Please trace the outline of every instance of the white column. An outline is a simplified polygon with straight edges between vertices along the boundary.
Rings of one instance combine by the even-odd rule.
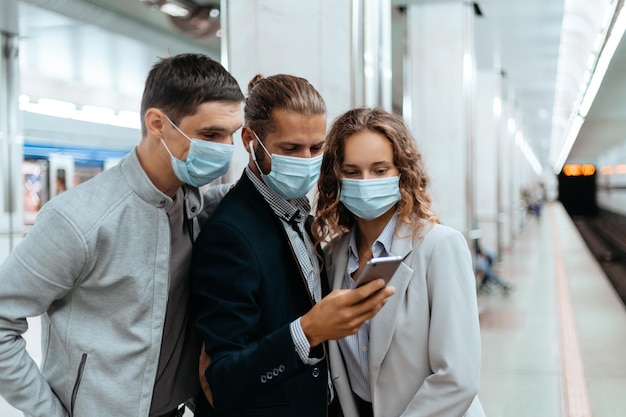
[[[512,244],[512,210],[511,203],[513,193],[519,193],[519,190],[513,190],[512,185],[512,155],[514,148],[514,136],[516,129],[514,107],[510,98],[503,98],[502,115],[500,126],[500,137],[499,141],[500,147],[499,160],[498,158],[500,176],[499,189],[499,221],[501,241],[500,253]]]
[[[473,114],[475,69],[473,47],[473,10],[470,4],[460,1],[411,5],[407,6],[407,45],[408,59],[407,78],[411,101],[411,126],[423,154],[432,182],[432,193],[434,201],[434,209],[443,222],[469,235],[473,213],[472,177],[474,122]]]
[[[391,110],[391,62],[390,1],[338,0],[312,0],[304,2],[289,0],[222,0],[222,36],[223,62],[239,82],[246,95],[248,82],[258,73],[267,76],[284,73],[306,78],[322,95],[327,105],[329,123],[340,114],[351,108],[364,105],[385,107]],[[248,154],[239,146],[236,151],[231,170],[232,179],[238,178],[242,169],[248,163]]]
[[[392,108],[391,71],[391,59],[392,49],[391,38],[392,34],[391,21],[391,7],[390,0],[363,1],[359,2],[363,8],[363,24],[361,32],[365,42],[363,46],[364,66],[364,89],[365,97],[364,104],[369,107],[380,106],[391,112]],[[358,38],[360,34],[355,34]]]
[[[512,239],[514,240],[520,235],[524,225],[525,215],[525,209],[521,199],[521,189],[525,186],[524,169],[526,165],[524,156],[521,151],[521,145],[523,140],[523,131],[520,126],[515,133],[511,167],[512,171],[512,191],[511,196],[512,218]],[[523,122],[521,118],[518,121],[518,125],[522,125]]]
[[[0,16],[0,78],[0,262],[13,249],[21,238],[23,231],[23,195],[21,174],[22,164],[22,142],[18,100],[19,88],[19,76],[18,53],[19,43],[17,21],[17,5],[14,0],[3,1],[2,12]]]
[[[478,71],[477,76],[476,101],[477,99],[476,111],[475,170],[475,198],[477,226],[480,230],[481,246],[492,251],[499,251],[498,238],[498,210],[499,156],[500,122],[501,110],[500,74],[494,71]]]

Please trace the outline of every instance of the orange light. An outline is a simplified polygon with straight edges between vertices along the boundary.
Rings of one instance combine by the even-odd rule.
[[[576,164],[568,164],[564,166],[563,170],[565,175],[568,176],[577,176],[581,175],[581,169],[580,165]]]
[[[576,164],[566,164],[563,168],[563,172],[565,176],[590,176],[594,175],[596,171],[594,165],[590,164],[582,164],[584,165]],[[603,172],[610,170],[612,173],[612,168],[613,167],[609,166],[602,167]],[[609,173],[605,175],[611,175]]]
[[[612,175],[613,173],[613,166],[611,165],[606,165],[601,167],[601,174],[604,175]]]
[[[595,167],[593,165],[589,164],[583,164],[581,168],[582,175],[586,176],[590,176],[594,175],[595,171]]]
[[[618,174],[626,174],[626,164],[619,164],[615,166],[615,173]]]

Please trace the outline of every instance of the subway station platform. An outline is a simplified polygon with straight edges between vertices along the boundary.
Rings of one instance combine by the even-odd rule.
[[[480,317],[483,354],[480,397],[488,417],[626,417],[626,309],[560,203],[552,203],[545,206],[541,218],[528,220],[521,235],[510,250],[506,251],[496,269],[501,277],[515,285],[515,290],[507,295],[495,294],[479,295]]]
[[[546,205],[540,219],[528,219],[521,235],[512,247],[504,253],[495,271],[516,287],[510,294],[479,294],[480,317],[483,353],[480,397],[488,417],[626,417],[626,309],[559,202]],[[30,320],[30,328],[26,335],[29,351],[36,360],[40,359],[39,336],[39,321]],[[0,397],[0,417],[17,417],[23,415],[9,406]]]

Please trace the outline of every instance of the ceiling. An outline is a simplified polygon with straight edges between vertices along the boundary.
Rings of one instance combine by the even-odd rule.
[[[569,161],[579,163],[594,162],[601,152],[616,145],[626,143],[626,94],[626,41],[622,40],[618,46],[598,93],[582,127],[577,140],[569,156]]]
[[[560,39],[564,8],[563,0],[483,0],[478,2],[482,15],[475,18],[475,45],[477,66],[478,70],[501,70],[503,75],[503,100],[510,99],[515,107],[513,116],[517,129],[523,133],[525,141],[531,145],[535,154],[542,165],[547,167],[551,138],[552,116],[554,102]]]
[[[201,52],[219,59],[220,38],[194,39],[187,37],[172,24],[164,13],[149,8],[137,0],[23,0],[18,3],[19,27],[21,37],[20,50],[21,90],[32,98],[49,97],[81,104],[88,104],[112,108],[116,110],[137,111],[146,75],[157,59],[183,52]]]
[[[49,91],[61,91],[68,100],[100,100],[98,104],[122,110],[137,110],[144,79],[156,57],[187,51],[200,51],[219,58],[220,38],[192,39],[183,35],[163,13],[148,8],[138,0],[21,0],[20,5],[20,33],[24,38],[21,49],[22,89],[33,95],[44,95]],[[615,0],[479,0],[478,5],[483,14],[475,18],[476,57],[478,70],[502,71],[504,95],[513,99],[517,127],[531,146],[540,163],[549,171],[551,143],[563,136],[574,104],[605,4]],[[613,144],[622,141],[621,133],[626,124],[626,83],[621,82],[626,71],[626,46],[621,44],[570,156],[571,161],[593,162],[595,157]],[[574,21],[570,44],[563,45],[562,40],[569,27],[567,16],[573,15]],[[426,3],[451,0],[392,0],[393,5]]]

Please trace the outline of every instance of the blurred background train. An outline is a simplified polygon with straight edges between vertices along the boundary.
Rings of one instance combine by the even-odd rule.
[[[23,189],[24,223],[26,232],[32,226],[39,211],[44,204],[58,194],[87,180],[114,165],[140,141],[139,114],[131,115],[125,125],[102,123],[106,117],[97,122],[90,120],[86,117],[64,117],[48,114],[42,109],[24,109],[20,113],[24,123],[22,174],[23,178]],[[50,103],[58,114],[63,103]]]
[[[597,166],[589,164],[566,164],[558,177],[558,198],[562,203],[594,256],[613,285],[617,293],[626,306],[626,166],[623,162],[626,156],[626,146],[624,149],[616,151],[611,157],[604,160]]]

